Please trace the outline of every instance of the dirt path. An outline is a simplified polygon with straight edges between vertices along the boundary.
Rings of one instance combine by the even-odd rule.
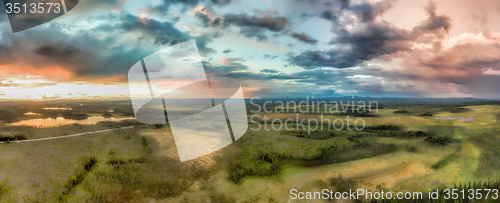
[[[0,144],[10,143],[14,143],[29,142],[46,140],[59,139],[64,138],[73,137],[90,134],[100,133],[105,132],[109,132],[115,130],[117,130],[117,128],[113,128],[115,129],[109,129],[96,131],[80,133],[76,134],[60,136],[51,137],[43,138],[32,139],[24,140],[8,141],[4,141],[0,142]],[[119,129],[127,129],[137,127],[135,126],[128,126],[130,127],[126,127],[118,128]]]

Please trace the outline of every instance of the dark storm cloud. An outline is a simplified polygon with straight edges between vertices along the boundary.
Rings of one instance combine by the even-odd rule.
[[[441,38],[452,28],[451,20],[448,16],[442,15],[437,15],[436,10],[436,5],[435,3],[431,1],[428,6],[424,7],[429,16],[426,20],[422,22],[417,26],[413,28],[413,34],[417,36],[419,36],[431,33]]]
[[[220,7],[225,6],[231,3],[233,1],[231,0],[162,0],[162,3],[152,8],[152,10],[160,13],[167,14],[171,6],[176,5],[180,5],[184,6],[184,11],[197,5],[214,5]]]
[[[435,14],[435,5],[431,3],[426,9],[429,15],[428,19],[416,26],[411,30],[401,29],[387,22],[375,22],[376,17],[382,14],[391,7],[391,1],[386,0],[373,4],[369,3],[365,3],[349,6],[343,10],[327,11],[323,12],[320,17],[331,20],[334,26],[333,32],[337,35],[331,39],[330,43],[335,46],[329,50],[312,50],[303,52],[296,55],[291,55],[288,60],[291,64],[300,66],[308,69],[312,69],[320,67],[346,68],[353,67],[362,63],[384,55],[389,55],[404,51],[409,51],[414,42],[424,35],[429,34],[441,39],[443,32],[447,32],[451,26],[450,19],[445,16]],[[354,24],[347,21],[349,25],[356,25],[348,31],[339,19],[335,13],[350,12],[356,15],[361,21]],[[429,39],[432,42],[433,37]]]
[[[266,32],[267,31],[278,33],[284,31],[287,26],[289,20],[285,17],[275,16],[277,14],[274,12],[266,12],[260,11],[255,15],[249,15],[245,13],[235,14],[230,13],[222,15],[215,14],[213,10],[209,7],[204,7],[202,10],[195,12],[194,16],[199,19],[202,23],[202,27],[219,28],[226,28],[232,26],[240,27],[240,34],[246,37],[251,38],[255,38],[260,41],[264,41],[268,39]]]
[[[302,32],[303,33],[295,32],[291,35],[291,36],[296,39],[303,42],[310,44],[313,44],[314,45],[318,43],[318,40],[314,39],[306,34]]]
[[[145,19],[135,16],[128,14],[121,17],[121,26],[124,31],[139,31],[149,35],[154,38],[154,44],[163,45],[171,45],[176,44],[180,42],[185,41],[188,39],[187,35],[176,29],[172,23],[168,22],[161,22],[154,20],[149,19]]]
[[[82,80],[103,78],[120,75],[122,79],[126,79],[126,74],[132,65],[144,57],[166,47],[192,39],[189,35],[176,29],[172,23],[141,18],[130,14],[107,14],[99,17],[114,23],[103,23],[98,26],[71,34],[64,32],[60,26],[54,23],[47,32],[43,30],[45,34],[37,34],[41,30],[30,30],[14,34],[7,32],[1,33],[1,38],[8,43],[0,44],[0,62],[2,66],[15,68],[14,72],[39,72],[46,69],[51,70],[58,70],[61,74],[63,69],[73,77],[65,79],[82,79]],[[216,52],[207,45],[213,39],[213,35],[201,35],[195,38],[201,55],[206,55]],[[50,78],[58,78],[57,74],[46,76]],[[125,40],[129,43],[119,43]],[[88,18],[89,22],[92,22],[92,18]],[[36,29],[45,29],[41,27]]]
[[[312,69],[320,67],[329,67],[344,68],[351,67],[356,64],[362,62],[362,60],[358,60],[358,56],[348,52],[342,52],[342,50],[336,49],[332,49],[328,51],[307,51],[303,52],[298,55],[290,57],[289,60],[292,64],[308,69]]]
[[[349,6],[351,2],[351,0],[340,0],[341,4],[341,9],[345,9],[345,8],[349,7]]]
[[[347,9],[351,11],[360,18],[362,23],[373,22],[376,18],[376,17],[382,14],[391,7],[391,3],[395,0],[386,0],[373,4],[369,3],[365,3],[353,5],[349,6]]]
[[[194,16],[202,21],[203,26],[205,27],[209,27],[213,25],[213,22],[209,15],[199,12],[196,12]],[[215,26],[218,26],[220,23],[221,22],[217,22]]]
[[[219,33],[216,33],[212,35],[208,34],[201,35],[199,36],[194,38],[196,41],[197,46],[199,51],[201,55],[210,55],[216,53],[216,51],[208,46],[208,42],[209,43],[213,42],[213,38],[217,38],[217,34]]]
[[[225,14],[223,18],[223,24],[227,26],[230,25],[235,25],[241,27],[248,27],[263,28],[275,32],[279,32],[283,30],[287,25],[288,19],[284,17],[275,17],[270,15],[262,16],[250,16],[245,13],[240,14]]]
[[[323,12],[319,15],[322,18],[332,21],[337,22],[338,20],[338,18],[334,12],[335,11],[327,10]]]
[[[164,22],[160,22],[155,20],[142,18],[128,14],[125,14],[121,19],[121,27],[126,31],[138,31],[144,34],[148,35],[154,40],[154,44],[159,45],[173,45],[191,39],[187,34],[180,31],[171,23],[166,21]],[[196,39],[199,50],[204,55],[213,53],[216,51],[208,47],[207,48],[207,43],[212,41],[212,37],[207,35],[202,35],[196,38]]]
[[[479,44],[469,43],[464,44],[460,44],[446,50],[441,51],[428,60],[418,60],[420,66],[427,67],[440,72],[440,74],[435,76],[435,79],[443,82],[463,85],[477,83],[484,77],[483,72],[489,69],[496,70],[500,70],[500,45],[497,43]],[[472,56],[471,53],[475,53]]]
[[[273,74],[278,73],[280,72],[274,69],[263,69],[259,72],[266,73],[268,73]]]
[[[240,29],[240,34],[248,38],[255,38],[260,41],[264,41],[268,39],[268,37],[265,33],[265,30],[261,28],[255,27],[244,27]]]
[[[219,6],[224,6],[229,4],[233,1],[231,0],[211,0],[212,3]]]
[[[70,56],[79,52],[80,50],[72,45],[55,46],[51,45],[43,45],[39,47],[36,47],[34,51],[34,52],[39,55],[55,57],[65,57]]]

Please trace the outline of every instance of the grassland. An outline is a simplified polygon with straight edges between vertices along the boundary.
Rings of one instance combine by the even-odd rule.
[[[0,144],[0,202],[246,202],[284,202],[290,199],[290,188],[302,191],[320,191],[323,187],[341,191],[347,188],[361,188],[373,191],[385,190],[396,191],[417,191],[482,181],[500,179],[500,149],[496,145],[500,139],[500,107],[496,104],[467,105],[459,104],[433,105],[427,104],[401,105],[390,104],[381,109],[367,113],[374,116],[357,115],[367,123],[364,131],[334,130],[316,130],[309,133],[299,130],[249,130],[241,139],[215,153],[182,163],[179,159],[169,125],[149,126],[130,121],[117,123],[100,123],[96,125],[72,125],[43,128],[5,125],[10,121],[23,120],[24,116],[10,116],[0,128],[0,135],[7,137],[22,135],[27,139],[47,137],[113,128],[114,131],[61,139],[4,144]],[[270,119],[296,119],[295,114],[260,112],[254,115],[265,116]],[[328,119],[345,118],[345,114],[324,114]],[[300,114],[300,118],[319,118],[319,113]],[[42,106],[20,107],[24,111],[34,112]],[[103,114],[108,107],[93,110],[96,114]],[[92,114],[83,109],[76,108],[76,113]],[[75,103],[64,105],[73,108],[82,105]],[[116,110],[126,112],[125,104]],[[457,121],[462,118],[474,117],[473,120]],[[136,126],[129,129],[119,129],[125,126]],[[293,128],[295,124],[291,122],[286,124]]]

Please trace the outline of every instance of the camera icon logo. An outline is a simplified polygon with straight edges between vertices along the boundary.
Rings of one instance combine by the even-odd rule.
[[[130,95],[136,119],[140,122],[148,124],[169,124],[171,128],[180,159],[183,162],[214,152],[234,142],[243,136],[248,128],[247,112],[243,93],[240,82],[232,78],[220,77],[208,77],[205,73],[195,40],[190,40],[163,49],[145,57],[140,61],[133,65],[128,74]]]

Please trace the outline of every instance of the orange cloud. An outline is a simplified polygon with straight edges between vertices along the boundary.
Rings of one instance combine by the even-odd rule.
[[[40,77],[54,81],[61,81],[68,80],[72,78],[74,74],[60,66],[54,66],[36,67],[38,68],[13,65],[0,65],[0,77],[2,78],[32,76],[36,76]]]

